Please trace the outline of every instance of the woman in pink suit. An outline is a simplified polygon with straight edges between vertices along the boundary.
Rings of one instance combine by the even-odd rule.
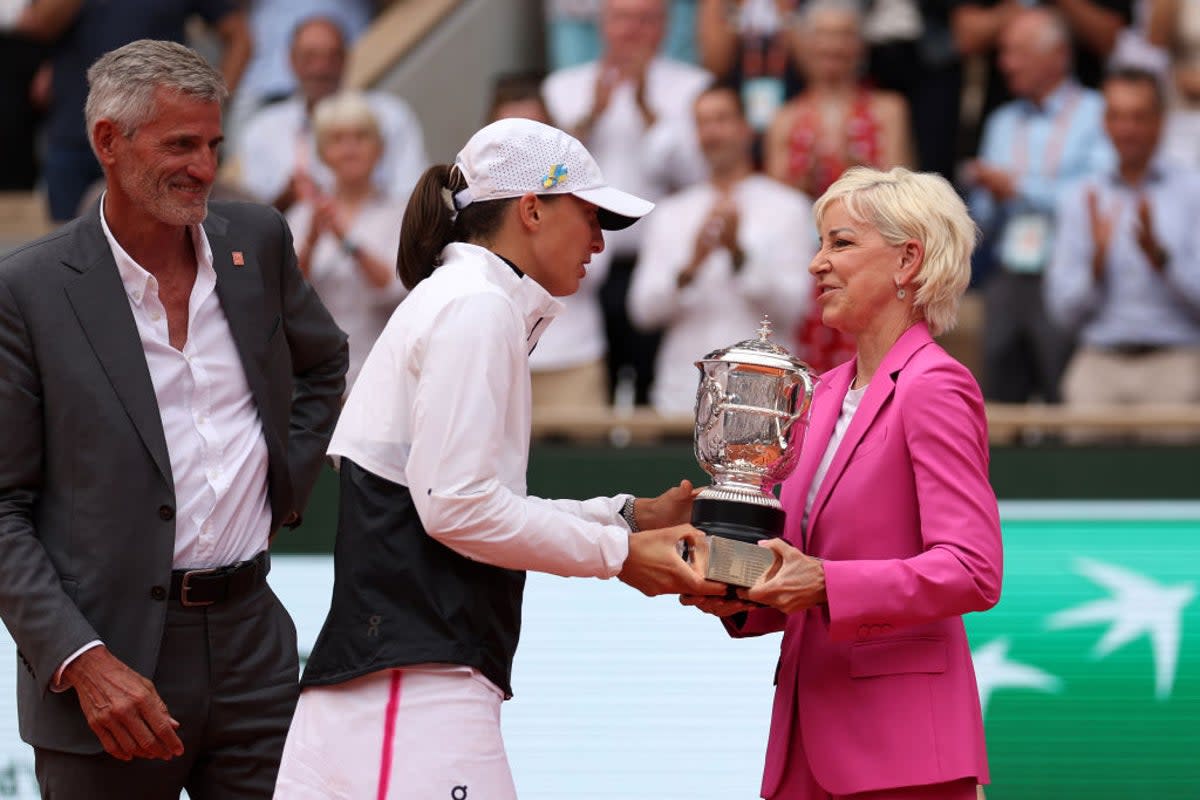
[[[734,637],[784,631],[762,790],[770,800],[918,800],[973,800],[988,771],[980,706],[962,614],[988,609],[999,600],[1003,551],[996,500],[988,480],[988,443],[984,405],[975,379],[931,339],[954,324],[959,300],[966,287],[976,229],[960,199],[944,179],[899,168],[886,172],[854,167],[833,184],[814,206],[822,246],[809,267],[818,282],[824,324],[855,336],[857,355],[824,375],[818,385],[799,465],[781,489],[788,522],[784,538],[763,543],[777,553],[776,569],[741,596],[766,608],[735,601],[684,597],[684,602],[721,616]]]

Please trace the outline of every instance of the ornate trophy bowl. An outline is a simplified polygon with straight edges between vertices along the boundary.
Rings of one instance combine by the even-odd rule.
[[[699,465],[713,477],[712,485],[703,489],[693,502],[692,524],[707,533],[705,552],[697,559],[706,577],[735,586],[749,587],[772,565],[775,556],[756,542],[783,534],[786,513],[773,493],[774,486],[789,475],[797,463],[815,381],[810,367],[770,340],[770,321],[764,317],[757,337],[711,353],[695,363],[701,374],[697,395],[694,447]]]

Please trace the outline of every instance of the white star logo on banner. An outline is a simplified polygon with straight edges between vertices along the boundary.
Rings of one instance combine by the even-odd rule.
[[[1093,656],[1100,659],[1145,633],[1150,637],[1155,669],[1155,695],[1160,700],[1170,697],[1174,683],[1182,633],[1182,611],[1196,597],[1196,585],[1192,583],[1165,586],[1143,575],[1118,566],[1083,558],[1075,560],[1077,572],[1110,591],[1112,596],[1055,613],[1047,621],[1048,628],[1059,629],[1105,622],[1112,624],[1094,648]]]
[[[972,656],[982,711],[985,716],[991,693],[997,689],[1020,688],[1031,689],[1047,692],[1058,692],[1062,684],[1057,677],[1031,665],[1009,660],[1007,656],[1010,644],[1008,638],[998,638],[971,652]]]

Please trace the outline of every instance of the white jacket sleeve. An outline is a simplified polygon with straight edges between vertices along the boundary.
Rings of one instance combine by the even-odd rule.
[[[599,497],[586,500],[548,499],[532,496],[526,497],[530,502],[546,505],[585,520],[605,525],[614,525],[624,528],[626,524],[620,514],[625,501],[630,495],[623,494],[612,497]]]
[[[496,471],[501,449],[519,439],[527,448],[528,432],[517,438],[505,427],[511,424],[512,384],[526,378],[513,368],[524,363],[524,330],[503,298],[481,293],[454,301],[439,315],[425,344],[413,353],[414,365],[420,372],[413,407],[413,440],[406,471],[415,507],[428,534],[467,558],[507,568],[543,571],[565,576],[611,577],[619,572],[628,552],[628,529],[618,524],[602,524],[565,511],[557,505],[520,496],[502,484]]]

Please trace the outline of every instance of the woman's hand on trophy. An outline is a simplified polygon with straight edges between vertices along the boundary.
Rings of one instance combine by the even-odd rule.
[[[687,524],[691,519],[692,504],[696,491],[689,480],[684,479],[676,486],[670,488],[655,498],[636,498],[634,505],[634,514],[639,530],[649,530]]]
[[[744,600],[721,597],[693,595],[681,595],[679,599],[682,605],[695,607],[705,613],[720,617],[728,617],[741,612],[750,611],[761,608],[761,606]]]
[[[824,567],[821,559],[809,556],[781,539],[770,539],[760,542],[759,546],[771,549],[777,555],[776,564],[756,584],[748,589],[739,589],[737,593],[740,598],[773,607],[785,613],[794,613],[826,602]]]
[[[648,596],[664,594],[720,595],[725,593],[724,584],[706,580],[687,562],[680,557],[680,541],[694,548],[704,537],[703,532],[689,525],[678,525],[671,527],[630,533],[629,553],[618,576],[620,580]]]

